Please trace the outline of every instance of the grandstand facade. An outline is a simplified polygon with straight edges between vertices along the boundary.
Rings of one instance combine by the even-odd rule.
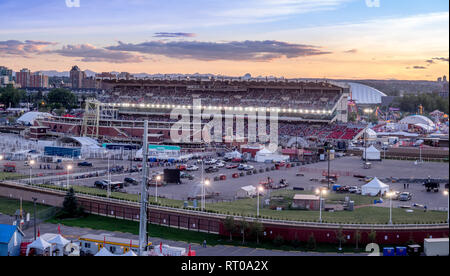
[[[248,120],[257,114],[277,113],[279,134],[282,139],[296,137],[311,138],[319,140],[331,139],[338,140],[350,140],[363,130],[363,126],[353,125],[349,126],[347,122],[347,110],[349,91],[347,87],[325,82],[283,81],[261,81],[217,80],[209,79],[159,80],[101,80],[104,91],[99,97],[88,104],[93,109],[86,109],[84,118],[70,118],[56,117],[39,120],[37,124],[49,127],[51,131],[98,138],[111,141],[141,141],[143,134],[144,119],[150,121],[149,132],[153,143],[170,143],[170,129],[179,120],[170,116],[173,109],[188,109],[191,115],[190,129],[198,129],[202,129],[209,121],[204,118],[196,118],[195,108],[200,109],[202,113],[223,114],[223,120],[230,114],[236,118],[244,118],[246,130],[248,127]],[[267,133],[270,128],[267,122]],[[196,128],[195,123],[202,125]]]

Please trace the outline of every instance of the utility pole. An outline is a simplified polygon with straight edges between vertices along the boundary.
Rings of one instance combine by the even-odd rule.
[[[32,200],[33,198],[34,208],[34,240],[38,239],[37,238],[36,227],[36,204],[37,198],[33,197]]]
[[[147,244],[144,244],[147,239],[148,234],[147,233],[147,205],[148,201],[147,190],[148,181],[147,176],[148,148],[148,119],[144,123],[143,147],[143,162],[141,190],[141,196],[140,217],[139,240],[139,255],[142,256],[144,251]]]

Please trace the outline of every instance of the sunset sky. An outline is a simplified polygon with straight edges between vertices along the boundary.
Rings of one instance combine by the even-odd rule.
[[[80,7],[68,7],[65,0],[0,0],[0,65],[9,67],[16,71],[26,67],[33,71],[46,70],[68,71],[72,65],[98,72],[109,71],[125,71],[133,73],[206,73],[239,76],[249,73],[253,76],[272,76],[292,78],[406,79],[435,80],[440,76],[449,74],[449,1],[443,0],[195,0],[80,0]]]

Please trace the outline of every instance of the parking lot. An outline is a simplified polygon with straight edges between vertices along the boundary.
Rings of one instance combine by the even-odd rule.
[[[393,207],[416,204],[425,205],[430,209],[438,209],[447,208],[447,198],[440,193],[427,193],[422,184],[411,182],[408,190],[404,188],[404,183],[398,183],[386,182],[387,178],[426,179],[429,175],[433,178],[449,179],[448,163],[425,163],[417,165],[410,161],[386,160],[379,162],[374,162],[371,169],[364,169],[362,160],[357,157],[342,157],[330,162],[331,174],[335,173],[339,175],[336,184],[360,187],[366,183],[361,179],[356,178],[352,175],[377,177],[382,181],[391,186],[391,189],[400,192],[407,191],[412,193],[412,200],[407,202],[393,201]],[[246,172],[235,169],[220,168],[218,172],[210,173],[204,173],[204,178],[209,178],[211,182],[207,189],[207,194],[215,192],[219,195],[209,199],[210,202],[235,199],[236,192],[242,187],[250,185],[257,186],[260,182],[265,181],[270,177],[276,184],[282,179],[285,179],[289,185],[286,189],[290,189],[294,187],[303,188],[308,191],[312,191],[321,186],[326,186],[326,181],[322,183],[316,180],[324,180],[323,172],[327,171],[328,163],[322,162],[290,168],[282,167],[278,170],[271,170],[267,172],[265,168],[272,168],[274,164],[264,164],[248,162],[259,173],[236,178],[231,178],[234,173]],[[169,184],[158,188],[158,195],[171,199],[184,200],[201,195],[201,187],[200,182],[202,175],[201,165],[196,164],[196,160],[190,160],[186,165],[197,165],[200,170],[186,172],[193,176],[192,180],[182,178],[182,184]],[[87,160],[92,163],[94,167],[77,167],[74,162],[71,174],[87,174],[89,172],[105,170],[107,166],[107,160]],[[93,187],[96,181],[107,179],[107,175],[85,179],[74,179],[71,175],[70,184],[89,187]],[[118,174],[112,174],[110,179],[114,182],[123,182],[124,178],[130,177],[140,182],[142,178],[141,172],[129,173],[125,172]],[[125,171],[132,166],[138,166],[142,162],[110,160],[110,167],[123,167]],[[130,185],[122,190],[127,193],[138,194],[140,190],[140,185]],[[175,168],[174,164],[170,167],[149,167],[149,175],[162,173],[165,168]],[[29,168],[18,163],[18,171],[25,175],[29,173]],[[34,164],[33,174],[50,172],[52,171],[38,169],[40,164]],[[224,181],[213,181],[214,177],[222,174],[228,178]],[[154,195],[156,191],[155,187],[150,187],[149,194]],[[382,205],[389,206],[389,202],[385,201]],[[61,165],[66,167],[67,163]],[[204,168],[210,166],[205,164]],[[264,172],[260,173],[261,168]]]

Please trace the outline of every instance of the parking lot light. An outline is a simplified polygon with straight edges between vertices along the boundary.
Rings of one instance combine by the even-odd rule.
[[[319,188],[316,190],[316,194],[319,195],[319,223],[322,223],[322,201],[323,195],[324,197],[327,193],[327,190],[324,188]]]
[[[69,187],[69,173],[73,168],[73,166],[72,165],[68,165],[66,169],[67,169],[67,185],[66,183],[67,187],[68,189]]]
[[[29,181],[29,185],[32,185],[32,167],[35,163],[35,162],[34,160],[30,160],[30,174]]]
[[[450,199],[449,192],[450,191],[446,190],[444,192],[445,197],[446,195],[448,199],[448,205],[447,209],[448,213],[447,219],[447,223],[449,223],[450,219],[449,221],[450,211]]]
[[[260,186],[259,186],[257,190],[257,217],[259,217],[259,212],[260,214],[259,209],[260,201],[259,197],[260,193],[264,192],[264,187]]]
[[[155,198],[155,201],[157,204],[158,200],[158,184],[161,179],[161,177],[159,174],[156,178]]]
[[[395,194],[395,192],[391,191],[386,194],[389,197],[390,201],[390,215],[389,224],[391,225],[393,224],[392,219],[392,199]]]

